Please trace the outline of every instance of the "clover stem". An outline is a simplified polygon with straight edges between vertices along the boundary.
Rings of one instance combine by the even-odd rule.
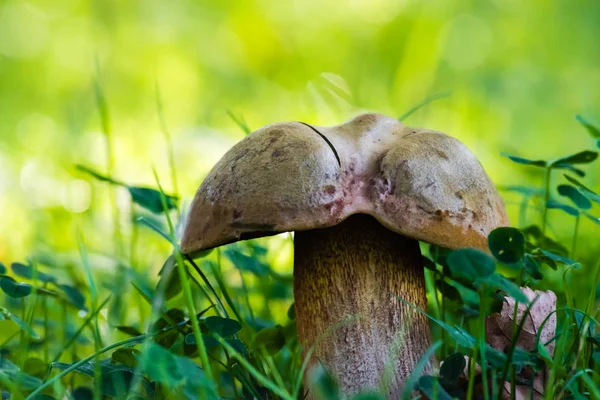
[[[481,364],[482,378],[484,399],[489,400],[489,393],[487,373],[487,366],[485,354],[486,340],[486,328],[485,324],[486,316],[486,310],[487,306],[486,304],[488,292],[488,286],[484,284],[481,291],[482,295],[480,301],[479,321],[480,329],[480,350]]]
[[[544,183],[545,187],[544,194],[543,213],[542,220],[542,235],[543,237],[542,239],[545,243],[545,235],[547,223],[547,217],[548,207],[547,205],[549,201],[550,197],[550,191],[551,171],[551,167],[546,167],[545,172]]]
[[[571,258],[575,258],[576,247],[577,243],[579,227],[580,219],[580,214],[578,214],[575,219],[575,223],[573,236],[571,250]]]

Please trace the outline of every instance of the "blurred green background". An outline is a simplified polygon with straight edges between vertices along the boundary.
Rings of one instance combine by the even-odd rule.
[[[251,130],[276,121],[300,120],[319,125],[337,124],[365,110],[399,116],[431,95],[450,94],[413,113],[406,123],[444,131],[464,141],[479,158],[497,185],[541,185],[541,171],[512,164],[500,152],[535,158],[552,158],[593,147],[588,136],[573,117],[577,112],[594,122],[600,121],[600,50],[600,5],[598,1],[497,0],[493,1],[313,0],[164,1],[68,0],[0,0],[0,259],[7,263],[45,252],[76,257],[76,231],[83,232],[97,268],[115,268],[114,258],[101,255],[127,254],[124,249],[116,251],[108,185],[94,182],[73,167],[79,163],[106,172],[106,148],[94,92],[94,80],[100,83],[108,105],[115,164],[111,175],[128,183],[155,186],[152,170],[155,166],[166,190],[172,191],[166,145],[157,114],[157,86],[163,99],[165,119],[172,137],[180,196],[187,205],[208,170],[244,133],[228,115],[228,111],[245,119]],[[138,262],[155,275],[170,247],[153,233],[142,229]],[[503,192],[513,224],[538,222],[539,213],[528,212],[528,221],[518,221],[520,194]],[[553,233],[566,241],[571,236],[573,219],[551,210]],[[127,191],[117,190],[122,235],[129,236],[131,212]],[[597,227],[585,220],[581,226],[580,257],[590,258],[597,244],[586,236]],[[291,246],[287,246],[273,267],[289,274]],[[598,170],[589,170],[585,183],[598,189]],[[287,241],[278,236],[265,242],[276,246]]]

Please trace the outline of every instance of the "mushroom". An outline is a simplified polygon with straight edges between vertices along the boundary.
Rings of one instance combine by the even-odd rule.
[[[461,142],[440,132],[407,127],[395,119],[379,114],[364,114],[336,127],[317,127],[299,122],[275,123],[253,132],[227,152],[203,181],[193,200],[181,244],[182,253],[190,254],[236,241],[294,231],[294,298],[299,341],[307,348],[315,346],[312,362],[321,361],[337,379],[341,389],[348,395],[366,388],[383,388],[392,397],[399,397],[405,380],[430,345],[430,331],[427,318],[397,298],[399,297],[423,310],[428,306],[419,240],[450,248],[471,247],[487,249],[487,235],[492,229],[508,224],[503,202],[478,160]],[[431,361],[422,372],[432,372]]]

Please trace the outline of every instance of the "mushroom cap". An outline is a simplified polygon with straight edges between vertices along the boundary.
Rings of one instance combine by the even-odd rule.
[[[274,123],[255,131],[231,148],[213,168],[199,188],[192,203],[181,244],[182,253],[190,254],[240,240],[286,232],[332,227],[353,214],[370,214],[390,230],[412,238],[450,248],[473,247],[487,250],[487,236],[491,230],[508,224],[504,205],[493,184],[476,157],[459,141],[440,132],[407,127],[397,120],[380,114],[363,114],[343,124],[332,127],[315,127],[299,122]]]

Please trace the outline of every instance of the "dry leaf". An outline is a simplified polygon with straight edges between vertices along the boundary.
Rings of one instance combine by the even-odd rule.
[[[517,339],[517,346],[527,351],[536,350],[537,335],[541,327],[540,342],[544,344],[554,338],[556,331],[556,316],[553,312],[556,308],[556,295],[550,291],[534,291],[529,288],[521,288],[531,302],[537,297],[538,298],[531,308],[530,312],[525,316],[528,305],[519,303],[517,307],[517,318],[514,322],[514,314],[515,300],[506,296],[501,312],[489,316],[486,320],[486,334],[488,344],[498,350],[504,351],[510,346],[513,333],[513,326],[520,324],[525,315],[522,331]],[[536,372],[534,379],[533,399],[543,399],[542,394],[545,382],[542,372]],[[530,387],[518,385],[515,388],[515,398],[524,400],[530,398]],[[510,399],[510,383],[506,382],[504,386],[503,399]],[[551,355],[554,351],[554,341],[546,346]],[[520,373],[529,375],[533,372],[531,368],[526,368]],[[542,328],[541,326],[544,320],[552,313]]]
[[[556,309],[556,295],[550,291],[534,291],[529,288],[521,288],[531,302],[539,295],[538,299],[532,307],[529,313],[525,318],[522,331],[517,340],[517,346],[527,351],[535,350],[536,346],[537,335],[541,325],[548,315]],[[488,343],[497,350],[503,351],[510,346],[513,330],[513,326],[518,324],[522,321],[528,306],[522,303],[518,303],[517,321],[513,321],[515,300],[506,296],[501,312],[489,316],[486,320],[486,332]],[[556,332],[556,315],[554,312],[543,327],[540,336],[540,343],[546,343],[554,337]],[[553,355],[554,349],[554,341],[547,346],[548,351]]]
[[[525,315],[528,305],[519,303],[517,307],[517,317],[515,322],[514,315],[515,299],[505,297],[501,312],[493,314],[486,318],[486,329],[487,343],[497,350],[504,352],[508,349],[511,343],[513,332],[513,325],[519,325],[525,316],[522,332],[517,339],[517,346],[527,351],[533,351],[536,347],[537,335],[541,327],[540,342],[545,344],[554,338],[556,331],[556,295],[551,291],[534,291],[526,287],[521,289],[531,302],[537,297],[538,298],[531,308],[529,314]],[[518,376],[531,379],[533,372],[533,396],[531,397],[530,387],[518,384],[515,388],[515,400],[528,400],[532,398],[536,400],[542,400],[545,384],[543,372],[536,372],[530,367],[522,369]],[[501,397],[505,400],[511,399],[511,387],[510,382],[505,382]],[[466,366],[461,378],[465,390],[468,383],[468,373],[469,357],[465,356]],[[484,392],[481,383],[476,383],[475,390],[476,398]],[[551,355],[554,351],[554,343],[549,343],[546,347]],[[476,373],[479,378],[481,374],[480,365],[476,365]],[[488,388],[493,386],[488,375]],[[543,327],[541,325],[550,314]]]

